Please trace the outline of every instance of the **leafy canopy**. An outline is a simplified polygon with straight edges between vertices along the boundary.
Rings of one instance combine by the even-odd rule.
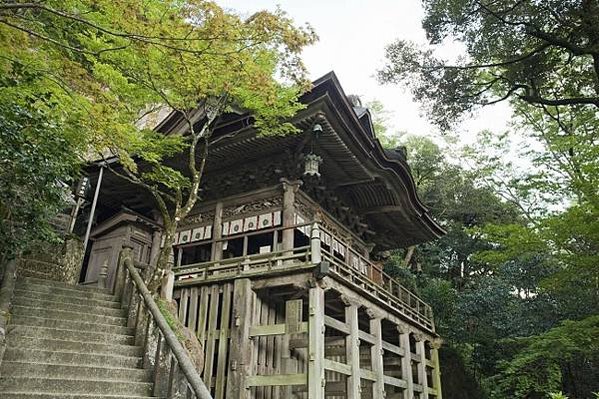
[[[421,101],[433,121],[443,128],[449,128],[455,120],[480,106],[509,99],[541,106],[584,106],[596,111],[599,107],[599,48],[597,40],[599,32],[599,4],[593,0],[508,0],[504,1],[484,0],[425,0],[423,26],[432,47],[427,49],[408,41],[398,40],[387,47],[386,53],[387,63],[379,72],[380,81],[400,83],[410,88],[417,99]],[[465,53],[452,62],[438,58],[435,54],[435,46],[452,39],[464,45]]]
[[[310,27],[299,28],[280,10],[273,12],[260,11],[245,20],[210,1],[195,0],[189,1],[83,0],[51,1],[41,2],[0,2],[0,102],[19,105],[21,110],[4,108],[8,120],[16,120],[19,112],[43,113],[46,122],[61,127],[54,132],[65,142],[62,148],[79,163],[96,157],[116,155],[129,172],[141,178],[154,191],[161,189],[179,192],[186,189],[191,193],[194,189],[193,176],[164,166],[164,161],[185,148],[193,147],[202,139],[193,135],[166,137],[151,131],[167,109],[183,113],[189,126],[193,127],[200,117],[192,111],[200,104],[210,104],[219,99],[220,112],[231,104],[252,112],[256,120],[255,125],[265,134],[286,134],[295,130],[285,120],[300,108],[296,96],[309,86],[300,56],[302,48],[317,40]],[[75,168],[55,170],[54,180],[67,181],[77,172]],[[36,158],[25,160],[15,151],[5,156],[17,162],[36,162]],[[138,170],[138,161],[143,161],[151,169]],[[57,157],[56,152],[47,152],[46,157]]]

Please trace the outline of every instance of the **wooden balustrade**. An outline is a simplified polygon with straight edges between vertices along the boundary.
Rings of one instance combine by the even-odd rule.
[[[185,265],[174,268],[177,286],[187,286],[231,278],[248,277],[267,274],[277,271],[296,270],[314,267],[322,261],[328,262],[331,275],[346,282],[394,308],[415,323],[430,331],[434,331],[432,311],[429,305],[407,289],[391,276],[383,271],[381,267],[353,249],[348,243],[328,231],[315,222],[310,222],[288,227],[281,227],[268,230],[278,232],[288,229],[300,229],[308,236],[310,244],[305,246],[263,253],[213,261]],[[326,233],[342,247],[343,251],[334,250],[332,245],[325,245],[322,241],[322,233]],[[310,227],[312,231],[305,231]]]
[[[128,309],[128,326],[136,329],[135,344],[144,347],[143,367],[150,371],[153,378],[154,388],[153,396],[166,398],[207,399],[212,399],[210,392],[200,377],[186,350],[182,345],[164,317],[140,275],[138,269],[147,270],[147,266],[133,261],[130,247],[125,247],[121,253],[117,273],[114,293],[121,298],[123,308]]]

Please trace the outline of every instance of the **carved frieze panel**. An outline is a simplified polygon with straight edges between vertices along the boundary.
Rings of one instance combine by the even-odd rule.
[[[182,227],[194,225],[199,225],[212,224],[214,220],[215,214],[215,210],[209,210],[211,211],[202,212],[192,215],[190,215],[183,219],[178,225]]]
[[[270,211],[282,208],[282,196],[276,196],[270,198],[264,199],[260,199],[252,201],[242,205],[227,207],[223,209],[222,218],[227,219],[235,218],[241,215],[245,215],[263,213],[270,210]]]

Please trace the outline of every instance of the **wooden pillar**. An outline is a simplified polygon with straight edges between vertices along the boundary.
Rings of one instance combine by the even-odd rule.
[[[441,374],[439,356],[439,350],[442,342],[441,339],[434,339],[431,343],[431,356],[434,367],[433,372],[433,381],[434,387],[436,391],[436,399],[442,399]]]
[[[405,392],[404,399],[414,399],[414,391],[412,371],[411,363],[410,336],[409,338],[410,332],[406,326],[398,325],[398,331],[400,335],[400,345],[404,350],[404,355],[401,362],[402,377],[405,381],[407,385]]]
[[[324,361],[324,312],[325,308],[324,303],[324,289],[317,285],[309,290],[309,318],[308,333],[309,337],[308,360],[308,399],[325,399],[325,377],[323,359]]]
[[[249,333],[252,322],[251,317],[253,313],[254,301],[254,294],[251,287],[251,281],[248,279],[238,279],[234,281],[233,302],[233,320],[231,332],[229,361],[230,369],[227,381],[226,394],[226,398],[242,399],[249,398],[249,389],[246,388],[246,378],[251,372],[251,358],[252,348]]]
[[[298,372],[298,364],[297,360],[291,357],[290,340],[299,333],[302,322],[303,299],[297,299],[295,300],[288,300],[285,304],[285,325],[286,329],[285,334],[282,338],[281,347],[281,374],[294,374]],[[288,399],[292,398],[292,385],[281,386],[279,393],[279,399]]]
[[[426,371],[426,357],[425,340],[422,334],[414,334],[414,338],[416,339],[416,352],[419,358],[418,369],[418,381],[421,386],[423,391],[421,399],[429,399],[428,390],[428,383]]]
[[[368,314],[370,318],[370,332],[376,339],[375,343],[371,347],[371,364],[372,370],[376,377],[376,380],[373,385],[373,398],[385,398],[384,373],[384,367],[383,358],[384,352],[382,344],[382,329],[381,325],[382,317],[369,309]]]
[[[311,231],[310,251],[311,261],[312,264],[320,264],[322,260],[321,246],[320,231],[318,223],[314,222],[312,226]]]
[[[295,206],[295,195],[300,186],[301,182],[297,181],[290,181],[282,178],[283,190],[283,202],[282,219],[283,227],[288,228],[282,231],[282,250],[290,250],[294,248],[294,229],[288,227],[294,226]]]
[[[222,218],[223,206],[222,202],[217,202],[215,208],[215,213],[213,225],[213,237],[214,243],[212,249],[211,260],[216,261],[222,259],[222,254],[223,242],[219,241],[222,237]]]
[[[359,329],[358,316],[359,302],[351,297],[343,296],[340,298],[345,305],[345,318],[346,324],[349,329],[349,333],[346,337],[346,357],[351,369],[351,374],[347,379],[347,386],[346,390],[348,399],[359,399],[361,395],[360,362],[360,350]]]
[[[157,265],[159,254],[160,254],[162,237],[163,233],[162,230],[157,229],[152,232],[152,245],[150,249],[149,264],[154,267]],[[163,224],[163,218],[160,212],[155,210],[151,213],[155,221],[159,224]]]

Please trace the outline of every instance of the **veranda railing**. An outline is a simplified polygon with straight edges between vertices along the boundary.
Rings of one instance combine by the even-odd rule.
[[[315,266],[322,261],[328,262],[331,275],[349,283],[393,307],[414,321],[430,330],[434,330],[432,311],[430,306],[388,274],[378,265],[366,258],[341,238],[326,230],[316,221],[293,226],[270,229],[280,234],[285,229],[300,229],[310,237],[310,245],[258,254],[246,255],[233,258],[184,265],[173,268],[178,285],[191,285],[204,281],[255,275],[290,269],[298,270],[304,266]],[[345,249],[341,252],[334,250],[332,245],[326,244],[323,239],[326,233],[330,238],[329,243],[334,240]],[[220,239],[224,242],[232,237]]]

